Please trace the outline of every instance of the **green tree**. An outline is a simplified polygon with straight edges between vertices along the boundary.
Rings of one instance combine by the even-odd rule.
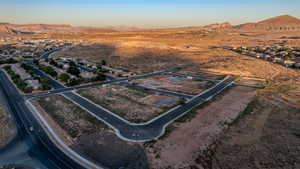
[[[68,82],[70,78],[70,77],[67,73],[63,73],[59,75],[59,79],[64,82]]]
[[[101,63],[102,65],[106,65],[106,61],[104,60],[102,60]]]
[[[33,62],[35,65],[39,65],[39,60],[35,59],[34,58]]]
[[[76,67],[77,66],[75,62],[74,61],[70,61],[69,63],[70,67]]]
[[[18,63],[18,61],[13,58],[10,58],[6,60],[6,63],[11,64]]]
[[[45,90],[50,90],[51,88],[50,82],[48,78],[43,78],[40,80],[41,86],[42,84],[42,89]]]
[[[49,64],[50,64],[56,67],[58,66],[58,63],[52,59],[51,58]]]
[[[79,76],[80,72],[80,71],[77,67],[71,66],[70,66],[67,71],[69,73],[76,76]]]
[[[285,61],[290,60],[291,60],[291,57],[287,55],[285,57],[284,55],[284,60],[287,60]]]
[[[6,65],[5,67],[4,65],[4,69],[7,71],[11,69],[11,66],[10,65]]]
[[[50,66],[46,66],[46,68],[45,66],[43,71],[48,74],[52,76],[52,77],[56,77],[57,76],[57,72]]]
[[[50,84],[50,82],[48,78],[42,78],[40,82],[43,84]]]
[[[75,78],[71,78],[67,84],[67,86],[74,86],[80,84],[80,80],[79,80]]]
[[[101,73],[97,73],[96,80],[97,81],[102,81],[106,80],[106,76]]]

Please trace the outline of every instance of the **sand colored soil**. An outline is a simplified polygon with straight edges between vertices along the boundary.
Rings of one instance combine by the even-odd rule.
[[[91,100],[95,103],[111,111],[132,122],[137,122],[135,123],[144,122],[150,120],[178,104],[178,98],[163,95],[159,95],[151,92],[133,88],[129,88],[124,86],[118,85],[108,85],[106,86],[102,86],[88,89],[80,90],[79,93],[83,96]],[[168,100],[171,99],[175,99],[174,103],[169,105],[162,105],[156,104],[156,101],[161,101]]]
[[[67,132],[61,128],[57,122],[54,121],[56,120],[52,118],[41,106],[37,101],[32,101],[33,105],[35,106],[37,110],[43,117],[48,123],[51,127],[53,129],[54,129],[58,136],[63,140],[65,144],[69,146],[73,144],[74,143],[73,139],[69,136]]]
[[[212,85],[208,82],[202,81],[189,80],[185,78],[176,77],[168,75],[156,75],[158,76],[153,76],[146,79],[133,80],[135,81],[132,81],[141,85],[150,87],[155,88],[163,89],[187,94],[196,95],[200,93],[205,89],[206,89]]]
[[[200,167],[195,161],[197,154],[200,150],[204,149],[216,139],[217,139],[220,133],[225,130],[230,122],[239,115],[240,112],[244,110],[248,103],[253,99],[255,92],[251,89],[236,87],[207,106],[201,109],[197,110],[198,114],[190,122],[184,123],[178,123],[172,124],[173,128],[170,134],[161,140],[159,140],[150,146],[146,146],[147,152],[152,169],[166,168],[169,166],[172,168],[177,169],[191,166],[192,165],[197,165]]]
[[[7,111],[6,107],[0,104],[0,148],[4,146],[14,137],[16,133],[14,125],[12,121],[10,120],[8,111]]]

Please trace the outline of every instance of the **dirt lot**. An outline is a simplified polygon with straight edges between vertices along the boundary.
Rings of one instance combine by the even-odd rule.
[[[94,88],[80,90],[79,93],[83,96],[87,98],[109,110],[119,115],[129,121],[137,123],[147,121],[152,119],[160,114],[177,105],[179,100],[175,97],[155,94],[151,92],[142,89],[138,89],[133,87],[128,87],[112,84],[114,85],[101,86]],[[168,101],[173,102],[170,104],[157,104],[157,101],[168,102]]]
[[[14,129],[13,125],[8,116],[8,113],[6,109],[3,105],[0,104],[0,148],[6,145],[9,141],[15,134],[15,129]]]
[[[101,131],[107,129],[107,127],[92,116],[77,106],[76,106],[68,100],[63,97],[58,95],[54,95],[54,96],[42,98],[34,102],[34,106],[35,104],[40,110],[44,110],[49,116],[51,118],[60,125],[61,128],[65,131],[64,136],[68,136],[72,137],[67,139],[72,141],[71,143],[76,141],[80,136],[84,135],[88,135],[92,133]],[[51,123],[54,124],[56,123]]]
[[[231,125],[228,131],[220,136],[222,138],[212,145],[210,149],[201,156],[200,156],[199,160],[204,162],[206,168],[221,169],[229,169],[238,168],[249,169],[256,168],[269,169],[274,168],[295,169],[300,167],[300,160],[299,156],[300,150],[299,138],[300,114],[300,97],[299,76],[295,77],[281,74],[275,77],[273,82],[270,83],[267,88],[259,92],[259,96],[256,102],[252,105],[252,109],[242,118],[241,118]]]
[[[156,88],[168,90],[187,94],[196,95],[200,93],[204,90],[214,85],[212,83],[204,81],[189,80],[189,79],[179,77],[167,75],[157,75],[144,79],[142,79],[131,81],[140,85]]]
[[[147,73],[152,72],[155,70],[162,70],[174,68],[176,66],[183,66],[193,64],[184,58],[179,57],[175,50],[155,49],[149,49],[138,47],[134,47],[130,49],[126,47],[125,49],[117,44],[108,43],[93,43],[91,44],[78,46],[68,49],[62,50],[52,55],[55,57],[69,57],[88,60],[92,62],[99,63],[104,59],[110,67],[132,72],[139,74]],[[159,62],[156,61],[159,60]],[[172,62],[169,61],[172,60]],[[173,64],[176,63],[176,65]]]
[[[146,148],[151,168],[160,169],[171,168],[169,169],[186,168],[193,166],[201,167],[196,161],[197,153],[203,149],[217,138],[222,131],[227,128],[228,124],[239,115],[239,112],[243,111],[248,104],[253,98],[256,92],[252,89],[237,87],[228,91],[222,96],[220,96],[215,100],[203,108],[195,110],[195,116],[191,120],[184,123],[180,123],[178,122],[171,125],[168,129],[169,133],[166,136],[159,140],[143,144]]]
[[[9,117],[9,113],[7,108],[4,104],[5,102],[3,99],[1,91],[0,92],[0,149],[8,143],[16,134],[16,129],[14,121],[10,118]]]
[[[62,96],[58,95],[42,98],[33,102],[37,109],[49,123],[54,130],[57,132],[62,140],[73,149],[88,159],[89,159],[100,165],[109,168],[120,168],[121,166],[127,169],[147,169],[148,167],[147,158],[143,149],[140,145],[125,142],[121,140],[114,134],[112,130],[107,128],[104,124]]]

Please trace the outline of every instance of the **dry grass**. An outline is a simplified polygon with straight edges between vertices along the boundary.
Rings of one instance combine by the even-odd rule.
[[[5,110],[4,106],[0,105],[0,147],[4,146],[9,140],[9,139],[13,137],[12,132],[12,127],[10,121],[8,117],[8,112]]]
[[[54,120],[62,128],[74,139],[75,139],[83,135],[87,135],[105,130],[108,127],[87,112],[83,110],[79,107],[75,105],[71,102],[63,97],[64,96],[55,95],[53,96],[42,98],[40,98],[37,102]]]
[[[188,94],[192,95],[196,95],[200,93],[204,90],[212,86],[213,84],[214,83],[203,81],[189,80],[189,79],[168,75],[157,75],[144,79],[140,79],[132,81],[133,82],[143,86],[145,86],[162,89],[176,92]],[[159,84],[152,84],[153,82],[156,83],[161,83]],[[171,78],[176,78],[173,80],[169,78]]]
[[[95,103],[119,115],[129,121],[137,123],[147,121],[152,119],[162,113],[178,104],[176,100],[174,104],[168,105],[158,105],[154,102],[158,100],[176,99],[175,97],[159,95],[140,89],[131,87],[127,87],[118,85],[109,85],[107,86],[102,86],[94,88],[80,90],[79,93],[83,96],[91,100]]]

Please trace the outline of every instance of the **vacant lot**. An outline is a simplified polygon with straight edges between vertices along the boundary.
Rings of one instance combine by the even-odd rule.
[[[118,85],[109,85],[105,86],[100,86],[95,88],[87,89],[80,90],[79,93],[83,96],[89,99],[103,107],[121,116],[129,121],[138,123],[143,122],[150,120],[178,104],[178,98],[170,96],[160,95],[149,92],[142,89],[137,88]],[[163,103],[166,102],[166,104]]]
[[[0,148],[6,144],[8,143],[8,142],[14,135],[13,125],[8,116],[8,113],[6,109],[3,105],[0,104]]]
[[[189,168],[193,166],[197,166],[200,168],[201,164],[196,160],[198,152],[204,149],[218,138],[219,134],[223,132],[228,126],[247,106],[252,100],[255,95],[255,90],[244,88],[236,87],[229,90],[202,108],[194,109],[194,117],[186,120],[179,120],[168,127],[166,135],[160,140],[147,143],[143,143],[146,149],[151,168],[159,169],[172,168],[170,169]]]
[[[172,69],[179,66],[193,65],[192,62],[180,56],[181,55],[177,50],[173,49],[146,48],[141,46],[137,47],[131,45],[133,44],[105,43],[93,43],[89,44],[79,45],[71,48],[67,48],[52,55],[55,57],[61,57],[81,59],[85,59],[95,63],[101,63],[102,60],[105,60],[110,67],[132,72],[139,74],[151,72],[158,70]]]
[[[54,95],[54,96],[42,98],[36,101],[34,101],[35,105],[39,106],[53,118],[56,123],[59,124],[62,129],[67,132],[67,135],[71,136],[72,139],[75,140],[79,137],[83,135],[88,135],[92,133],[98,132],[107,129],[105,128],[107,127],[94,117],[71,102],[63,97],[64,96]]]
[[[52,127],[60,136],[64,141],[68,145],[73,149],[88,159],[89,159],[100,165],[109,168],[117,168],[124,167],[127,169],[147,169],[148,167],[147,158],[143,149],[140,145],[128,143],[119,139],[116,135],[101,122],[62,96],[58,95],[42,98],[33,102],[39,111]]]
[[[200,93],[204,90],[214,85],[212,84],[214,83],[204,81],[196,80],[190,80],[188,79],[175,76],[167,75],[156,75],[145,79],[141,79],[132,81],[132,82],[145,86],[173,91],[187,94],[196,95]]]
[[[202,161],[206,168],[221,169],[225,169],[240,168],[245,169],[260,168],[265,169],[274,168],[295,169],[300,167],[300,160],[299,156],[300,150],[300,132],[299,128],[300,124],[300,90],[299,86],[300,82],[299,76],[294,76],[285,72],[274,77],[270,83],[268,84],[266,89],[260,91],[257,100],[253,103],[244,116],[235,121],[230,127],[229,130],[221,135],[221,139],[214,143],[208,151],[202,153],[199,157],[199,161]]]

